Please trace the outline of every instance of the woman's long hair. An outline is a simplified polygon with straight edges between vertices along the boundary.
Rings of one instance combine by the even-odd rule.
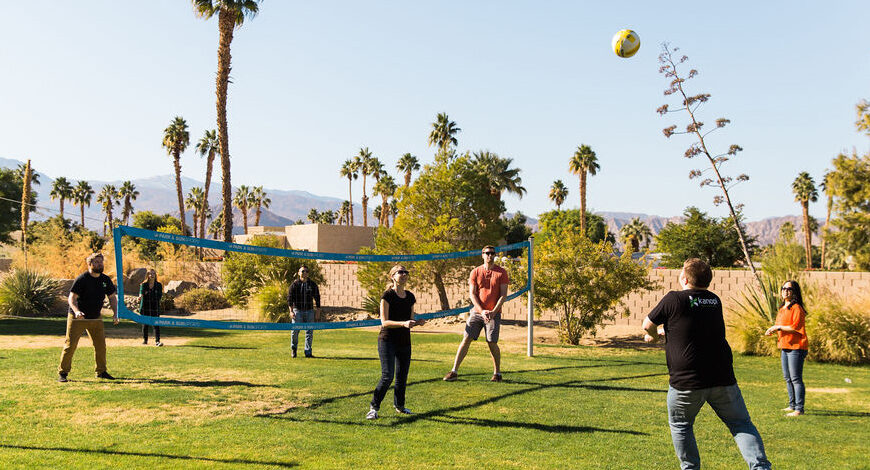
[[[156,270],[152,269],[150,269],[146,272],[146,276],[145,279],[142,283],[141,285],[147,285],[148,283],[148,273],[154,272],[154,280],[155,286],[158,282],[158,280]]]
[[[390,269],[388,276],[390,283],[386,287],[387,290],[391,289],[395,289],[396,283],[393,278],[396,272],[400,270],[407,270],[403,265],[397,264]]]
[[[792,289],[792,302],[798,304],[806,313],[806,309],[802,298],[802,294],[800,286],[797,281],[793,280],[787,280],[782,286],[789,284]],[[786,301],[782,301],[781,307],[786,305]]]

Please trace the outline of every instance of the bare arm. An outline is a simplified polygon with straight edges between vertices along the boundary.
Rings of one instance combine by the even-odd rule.
[[[482,304],[478,296],[478,289],[475,283],[471,282],[469,284],[469,296],[471,301],[473,305],[472,312],[482,313],[484,309],[483,310]]]
[[[117,294],[113,294],[108,297],[110,306],[113,312],[113,324],[119,324],[118,309],[118,303]]]
[[[768,336],[772,335],[774,332],[779,331],[787,333],[793,333],[798,332],[794,328],[790,326],[780,325],[775,325],[770,327],[770,328],[766,330],[765,335]]]
[[[500,296],[495,306],[492,310],[492,312],[501,312],[502,306],[506,299],[508,292],[508,284],[500,284]]]
[[[380,304],[380,318],[382,326],[386,328],[411,328],[417,324],[415,320],[399,321],[389,320],[389,305],[385,299],[381,299]],[[413,309],[412,311],[412,319],[413,317]]]
[[[658,333],[658,326],[654,323],[647,317],[645,317],[642,324],[642,328],[645,332],[644,341],[646,342],[655,343],[663,336]]]
[[[77,307],[78,294],[70,292],[68,299],[68,304],[70,308],[73,313],[75,318],[82,318],[84,315]]]

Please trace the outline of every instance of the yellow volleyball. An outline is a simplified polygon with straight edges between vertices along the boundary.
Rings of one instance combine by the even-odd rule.
[[[640,44],[640,39],[635,31],[627,29],[625,29],[618,32],[613,36],[612,45],[613,50],[618,57],[627,58],[632,57],[639,50]]]

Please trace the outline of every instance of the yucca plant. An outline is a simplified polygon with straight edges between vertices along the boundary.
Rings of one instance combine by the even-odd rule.
[[[48,314],[58,300],[60,284],[55,280],[41,273],[25,269],[15,269],[0,281],[0,314],[12,316],[30,316]]]

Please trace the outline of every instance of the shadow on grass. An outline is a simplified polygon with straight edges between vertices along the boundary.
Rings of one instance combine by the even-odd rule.
[[[665,393],[667,390],[657,389],[624,387],[590,384],[594,382],[628,380],[668,375],[664,373],[657,373],[586,380],[573,380],[555,383],[546,383],[512,380],[504,380],[505,384],[523,385],[527,388],[505,392],[465,404],[440,408],[405,417],[389,423],[377,424],[363,420],[356,421],[319,419],[314,417],[300,417],[290,415],[297,410],[311,410],[340,400],[370,396],[374,391],[361,392],[320,399],[306,407],[291,407],[281,412],[260,414],[255,416],[273,419],[284,419],[297,422],[309,422],[368,426],[373,425],[389,427],[406,425],[421,420],[462,424],[485,427],[507,427],[529,429],[558,433],[609,432],[636,435],[646,435],[647,433],[631,430],[598,428],[586,426],[554,425],[541,423],[457,417],[453,413],[480,407],[512,397],[534,393],[553,388],[583,388],[599,391],[625,391],[647,393]],[[599,364],[557,367],[516,371],[510,374],[537,373],[569,369],[581,369],[597,367],[614,367],[634,365],[631,361],[622,361],[622,364]],[[409,382],[408,386],[442,381],[439,377],[420,381]],[[489,374],[467,374],[463,377],[481,377]]]
[[[63,447],[49,447],[16,445],[0,444],[0,448],[33,451],[51,451],[62,452],[85,453],[124,456],[160,458],[217,463],[274,466],[285,468],[297,467],[298,463],[292,462],[270,461],[261,461],[242,459],[226,459],[155,453],[121,451]]]
[[[316,356],[310,359],[338,360],[359,361],[379,361],[379,357],[363,357],[341,356]],[[412,362],[427,362],[436,363],[443,362],[436,360],[420,359],[416,359],[412,358]]]
[[[810,415],[830,416],[837,417],[859,417],[866,418],[870,417],[870,412],[843,411],[839,410],[809,410],[804,413]]]
[[[183,345],[174,346],[174,347],[187,348],[197,348],[213,350],[253,350],[258,349],[253,347],[227,346],[198,345],[183,344]]]
[[[0,317],[0,335],[8,336],[27,335],[38,335],[65,336],[67,317],[58,317],[42,318]],[[104,322],[106,338],[126,338],[141,337],[142,325],[128,320],[123,320],[117,325],[112,325],[111,318],[103,317]],[[216,337],[225,336],[228,332],[220,330],[212,330],[189,328],[185,328],[180,336],[196,338]],[[173,333],[183,330],[179,328],[167,327],[161,327],[161,332],[168,336],[177,336]]]
[[[239,386],[255,388],[277,388],[277,386],[268,384],[258,384],[241,381],[233,381],[211,380],[202,381],[190,380],[163,379],[141,378],[129,378],[117,377],[120,383],[139,383],[169,385],[196,387],[220,387]]]

